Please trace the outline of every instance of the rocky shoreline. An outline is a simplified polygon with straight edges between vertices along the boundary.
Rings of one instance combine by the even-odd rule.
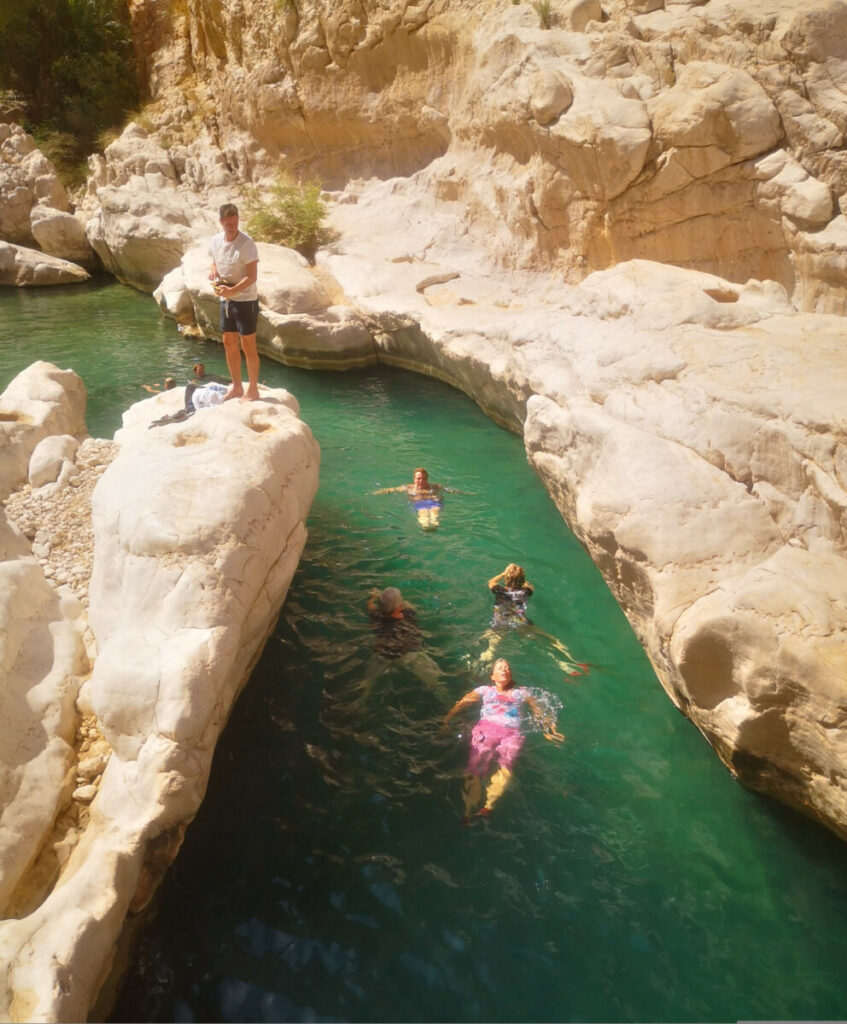
[[[735,778],[798,809],[847,839],[847,354],[843,342],[847,256],[847,71],[847,8],[838,0],[580,1],[566,5],[545,30],[530,4],[346,2],[191,4],[176,17],[151,0],[129,5],[151,103],[91,164],[86,190],[72,202],[23,129],[0,124],[0,284],[21,286],[84,279],[92,265],[147,293],[184,329],[215,339],[217,302],[205,274],[216,206],[284,167],[324,177],[336,240],[318,252],[316,266],[281,246],[261,246],[259,343],[264,355],[292,365],[342,369],[381,362],[436,376],[465,391],[494,419],[523,436],[529,460],[624,609],[670,698],[698,726]],[[6,967],[0,1017],[84,1018],[128,908],[143,905],[200,800],[215,738],[279,607],[302,545],[317,457],[290,396],[276,395],[269,411],[226,410],[227,432],[201,429],[201,416],[153,439],[132,409],[115,443],[86,441],[78,379],[44,367],[6,390],[0,408],[0,488],[20,529],[3,522],[6,633],[26,638],[39,621],[53,665],[17,664],[7,642],[10,681],[34,706],[16,734],[51,736],[23,765],[0,763],[8,794],[21,787],[39,798],[25,811],[10,795],[3,808],[19,840],[0,847],[6,882],[0,948]],[[178,489],[191,453],[193,471],[215,473],[215,459],[229,461],[244,491],[226,494],[222,514],[259,501],[236,539],[189,498],[175,517],[159,476]],[[272,446],[272,488],[297,492],[293,502],[269,509],[244,474],[257,438]],[[38,441],[61,435],[77,452],[57,459],[55,476],[20,490]],[[25,584],[39,613],[20,617],[14,596]],[[91,562],[84,505],[96,479]],[[199,632],[187,610],[195,601],[209,614]],[[165,412],[175,395],[148,400]]]

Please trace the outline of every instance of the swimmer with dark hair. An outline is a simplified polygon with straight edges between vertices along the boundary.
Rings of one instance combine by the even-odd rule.
[[[427,686],[434,687],[439,683],[440,672],[437,664],[423,649],[423,634],[414,608],[404,599],[400,590],[395,587],[388,587],[380,591],[375,589],[371,591],[367,606],[375,638],[373,655],[367,667],[363,684],[366,695],[377,678],[393,664],[402,665]]]
[[[461,823],[468,824],[475,810],[476,816],[489,817],[496,802],[502,795],[511,779],[514,766],[525,740],[521,727],[525,707],[540,726],[545,738],[556,743],[564,742],[565,737],[557,728],[555,717],[544,713],[527,688],[515,685],[509,662],[502,658],[495,661],[491,670],[491,684],[478,686],[459,700],[445,716],[442,727],[446,728],[455,714],[476,703],[481,703],[480,717],[471,734],[469,759],[465,770],[463,795],[464,813]],[[494,762],[497,766],[484,789],[483,782]]]
[[[199,386],[204,386],[210,383],[231,384],[231,379],[214,374],[207,374],[205,366],[202,362],[198,362],[193,365],[192,371],[194,375],[193,383]]]
[[[422,467],[417,467],[413,473],[413,482],[410,484],[376,490],[373,494],[404,493],[408,495],[417,514],[418,522],[422,529],[426,531],[436,530],[440,524],[440,513],[443,506],[443,492],[458,493],[441,484],[430,483],[427,470]]]
[[[545,637],[560,657],[554,655],[554,659],[567,676],[572,677],[583,675],[589,670],[587,664],[576,662],[567,647],[558,639],[536,626],[527,616],[527,604],[535,590],[526,578],[523,567],[511,562],[504,570],[490,579],[487,584],[495,600],[491,626],[481,638],[489,642],[480,659],[483,664],[491,662],[498,647],[510,629],[518,628]]]

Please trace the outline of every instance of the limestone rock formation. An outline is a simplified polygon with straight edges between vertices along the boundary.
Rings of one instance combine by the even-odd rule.
[[[649,259],[711,272],[734,281],[773,279],[785,286],[800,309],[841,313],[844,296],[828,292],[843,247],[839,232],[829,231],[847,187],[843,140],[847,121],[841,41],[847,37],[847,13],[841,0],[715,0],[702,4],[617,0],[551,5],[550,29],[543,28],[531,4],[472,0],[411,4],[406,0],[305,0],[295,6],[257,0],[209,5],[191,1],[174,14],[150,0],[133,0],[130,6],[144,75],[154,101],[147,111],[179,184],[201,191],[267,176],[279,162],[298,173],[319,175],[332,188],[343,189],[356,179],[402,179],[398,186],[454,207],[446,245],[467,235],[491,264],[564,273],[570,282],[628,259]],[[129,153],[114,154],[115,176],[132,163]]]
[[[0,766],[0,913],[6,916],[25,903],[25,894],[19,893],[21,904],[14,904],[16,891],[53,829],[53,823],[69,799],[76,713],[74,703],[81,678],[89,668],[84,644],[82,608],[70,594],[58,592],[45,577],[24,536],[5,519],[0,517],[0,668],[2,672]]]
[[[90,275],[83,267],[37,250],[0,241],[0,286],[42,286],[81,283],[89,279]]]
[[[28,247],[36,245],[30,222],[31,210],[38,204],[43,204],[65,212],[70,208],[67,194],[51,162],[38,150],[34,139],[18,124],[0,123],[0,240]]]
[[[85,418],[86,392],[81,379],[72,370],[61,370],[52,364],[40,361],[30,365],[12,380],[0,397],[0,498],[4,498],[21,484],[27,477],[31,457],[38,443],[50,435],[71,435],[78,438],[86,434]]]
[[[56,440],[52,461],[73,462],[74,473],[36,487],[24,484],[7,502],[7,512],[20,527],[0,523],[0,615],[4,642],[0,647],[7,682],[0,697],[3,742],[0,746],[0,901],[6,919],[0,923],[0,1015],[3,1019],[83,1020],[105,978],[126,913],[144,906],[174,855],[203,796],[214,747],[234,700],[275,622],[305,541],[305,519],[317,485],[319,450],[287,391],[262,389],[262,400],[199,411],[192,419],[150,431],[149,421],[181,405],[180,396],[168,391],[132,407],[115,442]],[[36,410],[56,373],[42,369],[20,375],[2,408]],[[31,473],[51,462],[44,444],[34,453]],[[3,470],[7,489],[21,478],[16,462]],[[37,393],[25,396],[28,379]]]
[[[84,220],[68,212],[55,209],[44,204],[38,204],[32,208],[30,215],[32,233],[42,252],[90,269],[97,265],[97,258],[86,237]]]

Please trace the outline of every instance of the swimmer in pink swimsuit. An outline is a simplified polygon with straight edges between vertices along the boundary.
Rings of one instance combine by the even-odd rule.
[[[480,717],[472,732],[469,758],[465,775],[463,824],[467,824],[473,811],[483,798],[483,777],[487,775],[492,761],[497,760],[498,768],[490,778],[483,806],[475,813],[486,818],[510,781],[513,768],[524,742],[520,726],[524,704],[543,727],[545,739],[561,743],[565,737],[556,727],[555,721],[544,717],[538,705],[525,687],[515,686],[509,662],[499,658],[492,667],[491,678],[493,684],[476,687],[457,702],[444,718],[445,727],[457,712],[477,702],[482,702]]]

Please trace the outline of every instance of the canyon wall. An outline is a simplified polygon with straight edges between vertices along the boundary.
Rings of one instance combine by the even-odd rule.
[[[635,257],[708,271],[739,283],[753,277],[781,282],[804,311],[844,312],[847,227],[842,208],[847,185],[847,159],[843,147],[847,118],[847,11],[839,0],[664,0],[554,0],[547,29],[532,4],[507,0],[246,0],[242,3],[130,1],[140,61],[152,101],[145,111],[179,179],[197,188],[264,177],[280,164],[302,176],[319,175],[329,189],[342,189],[354,179],[419,177],[431,197],[453,208],[455,238],[469,237],[485,258],[502,267],[554,270],[575,284],[588,273]]]

